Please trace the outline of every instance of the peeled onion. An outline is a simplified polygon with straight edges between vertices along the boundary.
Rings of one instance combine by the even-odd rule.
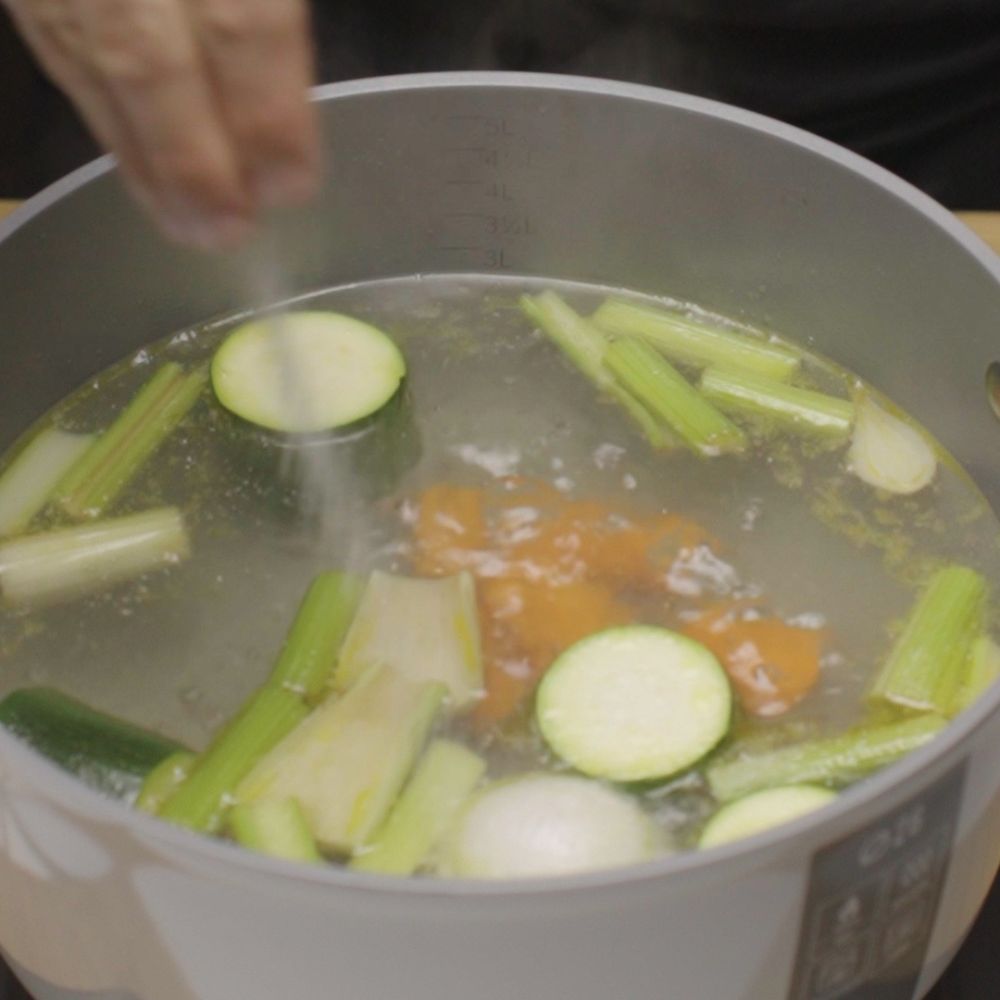
[[[937,462],[933,449],[926,438],[916,428],[885,410],[866,395],[860,395],[856,402],[856,413],[853,434],[848,456],[848,470],[872,486],[897,494],[913,494],[926,487],[934,478]]]

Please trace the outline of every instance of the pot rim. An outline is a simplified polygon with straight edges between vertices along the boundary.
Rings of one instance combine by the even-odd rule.
[[[898,762],[842,792],[833,804],[781,826],[717,848],[686,851],[638,865],[580,875],[492,882],[383,876],[350,871],[337,865],[310,867],[263,856],[165,822],[106,797],[82,783],[0,727],[0,776],[4,757],[40,775],[51,798],[75,801],[86,814],[117,826],[130,828],[145,840],[189,859],[211,862],[220,874],[272,877],[286,882],[399,897],[460,900],[556,895],[614,887],[700,873],[704,869],[731,870],[733,862],[758,867],[781,854],[783,846],[799,838],[822,842],[821,828],[844,829],[850,817],[882,800],[895,801],[895,794],[944,757],[957,756],[1000,710],[1000,688],[998,684],[933,740]],[[510,88],[579,93],[663,105],[722,120],[817,154],[893,195],[947,234],[1000,285],[1000,261],[989,247],[941,205],[905,181],[859,155],[791,125],[720,102],[651,86],[567,75],[492,71],[458,71],[395,75],[323,85],[312,89],[313,100],[321,102],[402,91],[473,88]],[[114,158],[106,155],[70,173],[31,198],[0,223],[0,243],[57,201],[114,169]]]

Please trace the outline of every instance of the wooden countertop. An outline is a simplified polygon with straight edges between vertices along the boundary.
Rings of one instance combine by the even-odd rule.
[[[1000,254],[1000,212],[957,212],[958,218],[978,234],[989,245]],[[19,204],[17,201],[0,199],[0,219],[11,211]]]

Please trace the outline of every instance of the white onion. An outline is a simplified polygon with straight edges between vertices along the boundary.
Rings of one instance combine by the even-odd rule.
[[[911,425],[888,412],[866,395],[860,395],[856,402],[856,416],[852,440],[848,455],[848,467],[851,472],[870,485],[897,494],[912,494],[926,487],[934,479],[937,463],[933,448],[925,436]]]

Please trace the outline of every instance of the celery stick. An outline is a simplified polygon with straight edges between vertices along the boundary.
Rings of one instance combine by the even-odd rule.
[[[158,812],[161,817],[196,830],[214,832],[219,829],[228,797],[240,781],[266,753],[302,722],[309,713],[299,696],[281,688],[264,687],[257,692],[231,722],[227,724],[195,762],[190,774],[173,795],[166,799]]]
[[[599,328],[615,335],[642,337],[673,360],[700,367],[714,366],[740,372],[755,372],[768,377],[781,380],[790,378],[798,368],[800,360],[798,353],[786,346],[740,333],[724,330],[690,318],[647,306],[608,299],[591,316],[592,322]]]
[[[375,571],[371,576],[341,649],[338,665],[333,678],[334,689],[342,691],[354,684],[366,670],[377,664],[386,664],[412,680],[435,680],[446,684],[454,707],[461,707],[477,697],[482,689],[482,663],[474,580],[468,572],[434,579],[411,578]]]
[[[75,527],[65,528],[27,536],[0,545],[0,602],[11,604],[48,604],[98,590],[164,566],[173,565],[190,554],[190,544],[180,512],[174,508],[159,508],[145,512]]]
[[[208,371],[204,366],[186,375],[178,364],[170,362],[164,365],[137,394],[117,419],[82,456],[56,487],[57,502],[69,515],[77,518],[99,516],[186,415],[199,397],[207,381]]]
[[[702,393],[725,410],[753,417],[764,417],[793,430],[839,438],[845,438],[850,431],[854,413],[854,404],[848,400],[793,386],[750,373],[735,373],[712,368],[703,372],[700,384]]]
[[[356,577],[338,572],[326,572],[317,576],[312,582],[301,604],[277,662],[268,680],[269,684],[289,689],[310,701],[319,696],[325,687],[336,663],[337,654],[349,627],[360,597],[361,583]]]
[[[104,464],[123,446],[148,415],[167,394],[182,375],[182,367],[172,361],[161,366],[152,377],[140,389],[114,422],[98,436],[94,443],[68,471],[54,491],[56,502],[63,507],[73,508],[75,497],[99,471]]]
[[[228,827],[235,840],[244,847],[276,857],[309,863],[318,863],[323,861],[298,800],[290,798],[273,801],[262,801],[249,804],[240,803],[233,805],[227,814]]]
[[[645,405],[616,380],[604,364],[604,357],[609,345],[608,339],[592,324],[578,314],[555,293],[546,291],[533,298],[527,295],[521,296],[520,303],[523,311],[601,391],[606,392],[624,407],[652,446],[658,448],[674,447],[677,443],[669,431]]]
[[[23,531],[46,502],[57,484],[69,469],[94,442],[94,435],[69,433],[53,427],[41,432],[24,447],[0,476],[0,536],[17,534]]]
[[[162,805],[187,777],[197,757],[191,751],[180,751],[167,757],[148,773],[139,791],[135,804],[136,808],[155,815]]]
[[[971,706],[1000,676],[1000,647],[990,636],[982,635],[973,643],[964,677],[953,704],[951,714],[955,714]]]
[[[176,380],[167,391],[148,412],[145,418],[118,450],[109,457],[81,489],[76,493],[67,510],[77,516],[98,516],[113,502],[146,462],[186,416],[201,394],[208,380],[208,368],[202,367]]]
[[[351,852],[363,846],[383,822],[407,778],[427,736],[446,693],[444,685],[432,682],[414,683],[387,666],[379,665],[368,671],[342,698],[328,698],[299,726],[257,762],[236,789],[236,799],[241,802],[296,798],[301,804],[312,832],[323,849]]]
[[[448,830],[460,807],[467,799],[484,773],[487,766],[481,758],[457,743],[441,739],[432,743],[419,763],[412,777],[370,845],[352,859],[349,867],[359,870],[404,875],[414,874]]]
[[[638,340],[618,340],[609,347],[605,356],[605,363],[612,372],[639,400],[664,421],[695,451],[707,455],[744,450],[747,441],[742,431],[703,397],[658,353],[645,342]]]
[[[785,747],[766,753],[715,762],[707,768],[706,777],[713,795],[720,801],[729,801],[758,790],[792,784],[819,783],[839,787],[897,760],[926,743],[946,726],[946,719],[929,714],[894,722],[860,728],[832,737]]]
[[[984,578],[972,569],[957,564],[936,571],[912,608],[903,630],[876,678],[870,693],[871,698],[917,710],[950,711],[972,646],[980,631],[985,604],[987,587]]]

